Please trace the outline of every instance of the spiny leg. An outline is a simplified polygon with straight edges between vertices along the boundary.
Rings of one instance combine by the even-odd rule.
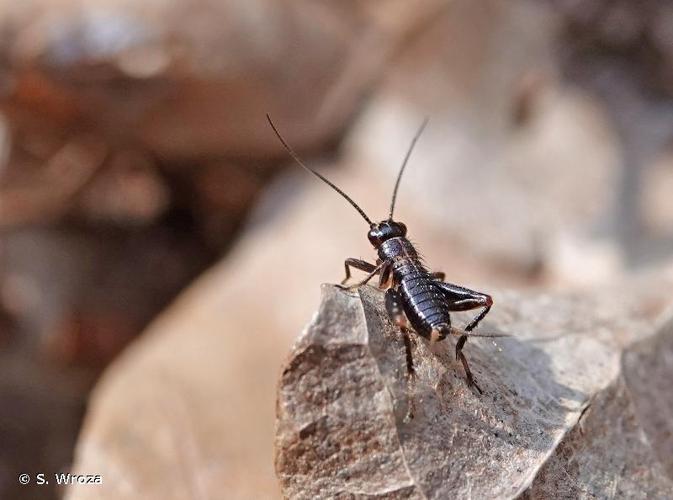
[[[484,308],[465,328],[466,331],[469,332],[476,328],[481,320],[487,315],[490,310],[492,306],[492,300],[490,296],[486,296],[487,298],[485,303]]]
[[[465,327],[465,331],[469,332],[476,328],[480,321],[487,315],[491,308],[493,303],[491,296],[449,283],[440,282],[436,282],[436,284],[444,294],[448,301],[448,311],[465,311],[481,307],[485,308]]]
[[[466,311],[480,307],[484,308],[465,328],[466,333],[472,331],[489,312],[493,303],[492,299],[489,295],[449,283],[437,282],[437,286],[441,289],[447,299],[449,311]],[[467,335],[462,334],[458,340],[456,347],[456,359],[459,359],[463,365],[469,385],[473,385],[482,394],[481,388],[475,382],[471,372],[466,358],[462,350],[467,340]]]
[[[408,322],[402,306],[402,299],[400,294],[392,287],[385,292],[385,304],[388,314],[391,319],[401,330],[405,346],[407,377],[407,390],[408,406],[405,421],[413,419],[415,406],[413,396],[413,386],[415,378],[415,370],[413,360],[411,339],[409,335]]]
[[[480,394],[484,393],[475,381],[466,358],[462,351],[463,347],[467,340],[468,336],[463,334],[459,338],[456,345],[456,360],[460,360],[463,366],[465,372],[468,388],[475,387]],[[442,325],[431,330],[431,339],[442,340],[450,334],[455,334],[455,330],[449,325]]]
[[[468,385],[468,387],[474,386],[480,394],[484,394],[482,390],[477,384],[472,374],[465,356],[462,349],[467,339],[467,335],[462,335],[458,340],[456,346],[456,359],[461,361],[465,372]]]
[[[341,282],[342,285],[346,283],[350,279],[351,275],[350,267],[353,267],[368,273],[371,273],[375,268],[376,270],[376,265],[370,263],[360,259],[353,258],[349,258],[344,261],[345,274],[345,278]]]

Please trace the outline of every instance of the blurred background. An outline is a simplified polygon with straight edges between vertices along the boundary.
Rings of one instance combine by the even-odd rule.
[[[345,257],[374,258],[362,219],[342,198],[291,163],[264,119],[268,112],[288,141],[312,164],[354,197],[373,220],[385,218],[396,173],[415,130],[426,115],[431,120],[413,155],[402,184],[396,212],[434,270],[444,270],[449,280],[494,294],[497,308],[497,289],[577,290],[624,281],[636,273],[671,272],[673,244],[673,4],[664,0],[498,0],[286,0],[28,0],[0,5],[0,498],[42,499],[135,498],[278,498],[273,468],[275,386],[283,359],[320,302],[320,283],[341,281]],[[102,475],[104,486],[19,485],[17,475],[68,471]]]

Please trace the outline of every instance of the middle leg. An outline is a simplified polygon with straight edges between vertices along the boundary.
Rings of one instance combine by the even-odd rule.
[[[406,355],[407,371],[409,376],[413,376],[415,372],[413,361],[411,346],[411,340],[409,336],[408,322],[402,306],[402,300],[400,294],[393,288],[389,288],[385,294],[385,306],[389,316],[394,323],[401,329],[404,337]]]
[[[393,287],[386,289],[385,298],[385,304],[388,314],[391,319],[401,330],[405,346],[407,377],[407,390],[408,406],[405,421],[413,420],[415,408],[413,396],[413,386],[415,378],[415,370],[413,360],[411,339],[409,333],[408,322],[402,306],[402,299],[399,293]]]

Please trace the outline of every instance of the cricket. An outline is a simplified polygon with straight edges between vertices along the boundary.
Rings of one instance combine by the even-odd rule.
[[[385,307],[392,322],[400,328],[405,343],[407,371],[412,378],[414,370],[410,329],[432,342],[441,341],[451,334],[458,337],[455,350],[456,359],[462,363],[468,387],[483,393],[473,376],[463,349],[469,336],[482,336],[472,332],[490,311],[494,301],[490,295],[447,282],[444,272],[432,272],[427,269],[415,247],[407,237],[407,227],[401,222],[394,220],[395,203],[402,176],[415,145],[427,124],[428,120],[424,120],[412,140],[398,173],[392,196],[388,218],[378,223],[372,221],[355,201],[338,187],[318,172],[307,166],[282,136],[268,114],[267,119],[274,132],[291,157],[302,167],[331,187],[351,204],[369,225],[368,238],[377,253],[376,264],[350,257],[344,261],[345,277],[341,283],[342,287],[351,277],[351,267],[368,273],[363,280],[346,288],[356,288],[369,282],[374,276],[379,275],[378,287],[385,292]],[[480,312],[462,329],[452,326],[450,312],[475,310],[480,308]],[[499,335],[482,335],[490,337]]]

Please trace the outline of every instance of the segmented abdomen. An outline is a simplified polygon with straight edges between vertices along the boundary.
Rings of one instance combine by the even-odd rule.
[[[400,290],[402,297],[405,314],[418,334],[429,336],[433,328],[443,325],[450,326],[450,318],[445,297],[426,268],[422,264],[421,259],[413,245],[409,240],[403,237],[396,237],[385,241],[378,250],[380,260],[392,260],[392,270],[395,282],[400,284]]]
[[[450,326],[450,318],[445,297],[428,272],[414,262],[398,263],[394,268],[400,278],[400,287],[406,314],[414,329],[421,335],[428,336],[433,328],[443,325]]]

